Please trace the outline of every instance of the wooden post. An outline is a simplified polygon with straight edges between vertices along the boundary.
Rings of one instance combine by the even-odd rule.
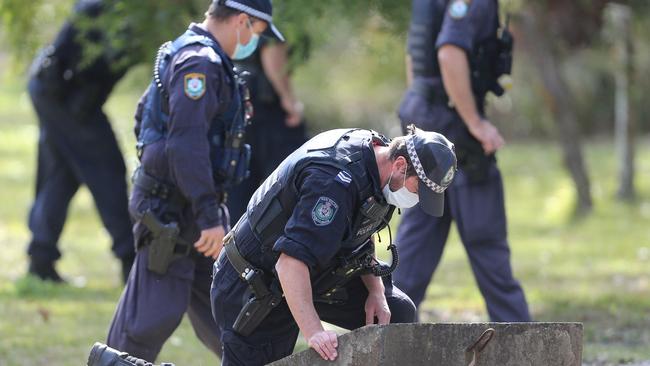
[[[631,12],[629,6],[615,3],[609,3],[607,8],[607,12],[616,63],[613,70],[615,78],[615,140],[617,156],[619,163],[619,185],[617,195],[622,200],[631,201],[635,199],[634,178],[634,141],[633,124],[630,117],[630,104],[629,97],[631,66]]]

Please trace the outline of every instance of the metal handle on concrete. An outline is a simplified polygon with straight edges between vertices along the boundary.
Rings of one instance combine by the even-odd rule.
[[[481,335],[473,344],[466,349],[466,352],[473,352],[472,360],[467,366],[475,366],[478,356],[484,349],[493,337],[495,333],[495,329],[491,328],[487,328]]]

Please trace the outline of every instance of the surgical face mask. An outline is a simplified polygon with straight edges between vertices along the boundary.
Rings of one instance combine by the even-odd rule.
[[[410,208],[414,206],[419,202],[419,198],[418,194],[410,192],[405,185],[406,178],[406,174],[404,174],[404,180],[402,188],[401,188],[394,192],[390,190],[390,182],[394,173],[391,173],[388,183],[383,189],[383,194],[389,204],[393,205],[399,208]]]
[[[253,54],[256,49],[258,45],[259,39],[260,36],[252,31],[252,25],[250,21],[251,20],[247,20],[248,24],[247,25],[251,31],[252,35],[248,43],[244,45],[240,43],[240,32],[238,28],[237,33],[237,44],[234,53],[232,57],[233,60],[241,60],[246,58]]]

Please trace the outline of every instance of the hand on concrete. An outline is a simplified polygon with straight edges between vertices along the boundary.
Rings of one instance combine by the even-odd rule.
[[[223,246],[223,239],[225,235],[225,230],[223,226],[220,225],[207,229],[201,231],[201,235],[198,241],[194,245],[195,248],[206,257],[212,257],[213,259],[217,259],[220,253]]]
[[[375,316],[378,320],[379,325],[389,324],[391,316],[391,313],[385,296],[383,292],[374,294],[370,293],[367,298],[365,305],[366,321],[366,325],[374,324]]]
[[[308,343],[309,347],[313,348],[324,360],[328,360],[332,361],[336,359],[337,355],[336,349],[338,345],[337,339],[337,335],[334,331],[322,330],[313,334],[312,336],[308,338]]]
[[[303,117],[304,106],[301,102],[296,100],[292,98],[283,98],[281,101],[282,108],[284,109],[287,114],[286,121],[286,125],[289,127],[296,127],[300,125],[302,121]]]
[[[498,130],[489,120],[482,119],[477,123],[470,124],[469,132],[481,143],[486,155],[492,154],[502,147],[506,143]]]

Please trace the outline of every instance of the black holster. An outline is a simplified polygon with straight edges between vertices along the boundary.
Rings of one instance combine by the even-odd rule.
[[[237,272],[240,279],[248,284],[251,295],[243,307],[233,325],[233,330],[243,336],[247,336],[251,334],[273,309],[281,302],[283,297],[278,280],[274,277],[269,278],[263,271],[251,265],[241,254],[238,249],[234,240],[234,233],[237,229],[233,229],[224,239],[224,249],[228,259]]]
[[[141,223],[150,231],[151,235],[148,245],[149,249],[148,258],[148,269],[153,272],[162,275],[166,274],[170,264],[175,260],[188,255],[192,247],[179,237],[180,231],[177,223],[173,222],[166,224],[162,223],[151,211],[146,211],[140,219]]]
[[[476,140],[467,134],[462,134],[455,140],[455,145],[459,168],[462,169],[467,178],[470,183],[477,184],[483,183],[488,180],[490,167],[495,158],[494,155],[486,155],[480,143]]]

